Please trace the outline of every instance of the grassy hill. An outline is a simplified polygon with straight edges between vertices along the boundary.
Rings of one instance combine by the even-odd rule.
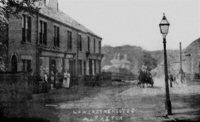
[[[151,70],[158,68],[158,66],[163,65],[163,59],[164,59],[162,50],[154,51],[149,51],[145,50],[140,47],[136,46],[125,45],[123,46],[119,46],[115,47],[109,46],[104,46],[102,47],[102,51],[104,55],[104,57],[102,61],[102,69],[105,71],[118,71],[115,69],[125,69],[135,74],[137,74],[139,69],[140,69],[143,64],[149,66],[147,67]],[[167,51],[168,59],[168,63],[171,65],[175,64],[174,63],[179,61],[179,50],[169,50]]]

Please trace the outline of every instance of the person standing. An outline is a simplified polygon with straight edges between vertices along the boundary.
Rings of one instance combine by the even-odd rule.
[[[47,72],[44,73],[43,82],[43,90],[45,93],[48,92],[48,76]]]
[[[70,86],[70,73],[67,71],[64,72],[63,85],[64,88],[69,88]]]
[[[50,87],[52,90],[54,88],[55,76],[53,71],[51,71],[50,80],[51,80]]]

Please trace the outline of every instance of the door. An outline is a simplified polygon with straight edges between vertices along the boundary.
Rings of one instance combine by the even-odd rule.
[[[11,63],[12,67],[11,65],[12,69],[12,72],[15,73],[17,72],[17,57],[14,55],[13,54],[11,61],[12,65]]]
[[[50,62],[50,76],[51,84],[52,82],[54,87],[55,87],[56,75],[56,71],[57,73],[56,68],[56,60],[52,59]]]

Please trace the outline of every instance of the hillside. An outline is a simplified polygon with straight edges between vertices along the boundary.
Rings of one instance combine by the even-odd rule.
[[[143,64],[147,65],[150,70],[156,69],[158,70],[159,73],[160,69],[157,69],[160,65],[163,65],[163,51],[147,51],[141,48],[141,47],[126,45],[123,46],[114,47],[110,46],[104,46],[102,47],[102,51],[104,55],[104,57],[102,61],[102,70],[105,71],[119,72],[121,68],[122,69],[132,72],[132,73],[137,74],[139,69],[140,69]],[[173,65],[179,61],[179,51],[177,50],[169,50],[167,51],[168,55],[168,63],[171,65]]]

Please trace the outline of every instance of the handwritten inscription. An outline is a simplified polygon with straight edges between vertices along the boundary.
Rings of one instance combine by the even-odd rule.
[[[83,115],[83,119],[82,120],[86,122],[103,122],[118,121],[122,121],[124,117],[129,116],[127,115],[133,114],[135,113],[135,109],[133,108],[117,108],[113,109],[95,109],[79,110],[73,110],[73,114],[76,115]]]

